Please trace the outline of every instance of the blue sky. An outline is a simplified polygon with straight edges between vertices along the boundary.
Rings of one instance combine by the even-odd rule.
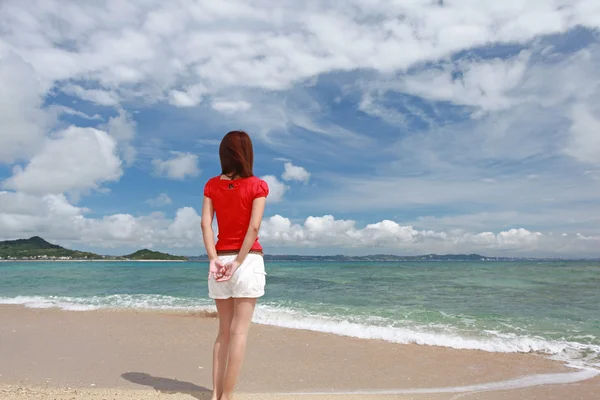
[[[333,254],[395,253],[402,254],[475,252],[493,255],[600,256],[600,7],[589,1],[574,1],[567,7],[557,7],[553,1],[457,4],[453,3],[352,0],[344,7],[314,1],[271,4],[263,1],[218,3],[206,1],[180,1],[177,7],[154,0],[142,4],[101,1],[90,4],[52,0],[35,9],[26,9],[22,2],[7,0],[0,7],[0,88],[0,240],[37,235],[70,247],[118,255],[144,246],[180,254],[204,253],[199,222],[204,182],[219,173],[218,142],[228,130],[243,129],[251,133],[255,148],[255,174],[267,180],[271,190],[260,239],[270,253]]]

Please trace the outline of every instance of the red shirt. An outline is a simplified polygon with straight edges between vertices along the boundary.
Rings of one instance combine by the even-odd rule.
[[[241,178],[233,180],[221,179],[219,175],[210,179],[206,184],[204,190],[204,196],[211,198],[216,215],[218,227],[218,231],[216,247],[216,251],[229,250],[240,250],[247,232],[251,217],[253,199],[261,197],[267,197],[269,190],[267,183],[258,177]],[[262,247],[257,238],[250,250],[262,251]]]

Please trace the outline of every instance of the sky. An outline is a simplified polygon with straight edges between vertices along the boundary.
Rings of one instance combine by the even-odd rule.
[[[4,0],[0,4],[0,240],[38,236],[67,247],[109,254],[123,254],[143,247],[183,255],[204,254],[200,218],[204,183],[219,172],[218,143],[229,130],[243,129],[251,135],[255,152],[254,173],[269,184],[270,192],[259,238],[268,254],[422,254],[472,253],[505,256],[600,257],[600,2],[593,0],[505,0],[500,2],[465,0],[412,0],[282,1],[142,0],[138,1]]]

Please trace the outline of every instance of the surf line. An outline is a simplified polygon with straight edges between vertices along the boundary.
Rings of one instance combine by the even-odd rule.
[[[456,393],[475,392],[520,389],[535,386],[574,383],[590,379],[600,374],[600,371],[593,369],[584,369],[576,372],[541,374],[531,375],[502,381],[462,386],[451,387],[429,388],[396,389],[382,390],[335,391],[323,392],[297,392],[279,393],[282,395],[370,395],[423,394],[446,393]]]

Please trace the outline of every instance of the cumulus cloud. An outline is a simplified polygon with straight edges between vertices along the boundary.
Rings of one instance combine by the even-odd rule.
[[[353,220],[336,219],[330,215],[308,217],[302,223],[296,223],[281,215],[274,215],[264,219],[259,233],[261,242],[274,253],[280,248],[291,249],[310,247],[316,250],[336,248],[342,252],[346,249],[359,249],[361,253],[372,254],[384,251],[397,254],[477,252],[486,255],[515,254],[578,256],[593,255],[600,244],[600,236],[585,234],[560,234],[542,233],[519,228],[496,232],[470,232],[458,230],[439,231],[419,229],[390,220],[384,220],[361,227]],[[37,196],[5,191],[0,193],[0,239],[12,239],[39,235],[49,240],[90,245],[98,248],[156,246],[178,249],[186,249],[187,254],[196,249],[201,252],[202,235],[200,225],[200,217],[193,207],[185,207],[178,209],[174,217],[169,218],[164,213],[156,212],[139,216],[124,213],[108,215],[101,218],[92,218],[85,215],[91,210],[74,206],[62,195],[51,195]]]
[[[172,201],[170,197],[165,193],[161,193],[155,198],[153,198],[146,200],[146,203],[153,207],[160,207],[172,204]]]
[[[267,199],[271,203],[277,203],[282,201],[284,195],[289,188],[289,187],[272,175],[268,175],[260,177],[267,183],[269,189],[269,194]]]
[[[284,164],[285,170],[282,175],[282,179],[286,181],[298,181],[308,183],[311,175],[305,168],[298,166],[294,166],[291,162],[287,162]]]
[[[275,215],[263,221],[260,234],[261,240],[271,246],[324,248],[348,248],[361,249],[365,252],[372,254],[383,250],[395,253],[437,253],[478,252],[484,254],[536,254],[540,255],[557,254],[582,254],[593,255],[595,251],[591,244],[600,243],[600,236],[586,236],[581,234],[560,236],[532,231],[522,228],[511,229],[497,233],[489,232],[476,233],[455,229],[440,231],[418,229],[389,220],[385,220],[359,228],[354,220],[336,220],[333,216],[309,217],[302,223],[294,223],[289,219],[279,215]]]
[[[179,208],[174,218],[168,218],[162,213],[158,212],[136,217],[125,213],[108,215],[101,218],[89,218],[84,215],[91,210],[71,205],[63,195],[52,195],[36,196],[12,192],[0,192],[0,238],[7,239],[21,238],[39,235],[49,240],[78,243],[99,247],[120,247],[150,245],[176,248],[181,247],[198,247],[202,242],[200,223],[200,217],[192,207]]]
[[[201,171],[198,167],[198,156],[190,153],[182,152],[172,152],[173,156],[172,158],[167,160],[155,159],[152,162],[155,173],[159,176],[177,180],[182,180],[188,177],[195,177],[199,175]]]
[[[47,139],[38,153],[32,157],[29,163],[24,168],[16,167],[13,176],[3,182],[3,187],[33,194],[59,194],[64,192],[91,189],[97,189],[101,183],[119,180],[123,172],[121,161],[116,153],[116,141],[110,136],[106,132],[92,128],[80,128],[72,126],[57,134],[55,139]]]

